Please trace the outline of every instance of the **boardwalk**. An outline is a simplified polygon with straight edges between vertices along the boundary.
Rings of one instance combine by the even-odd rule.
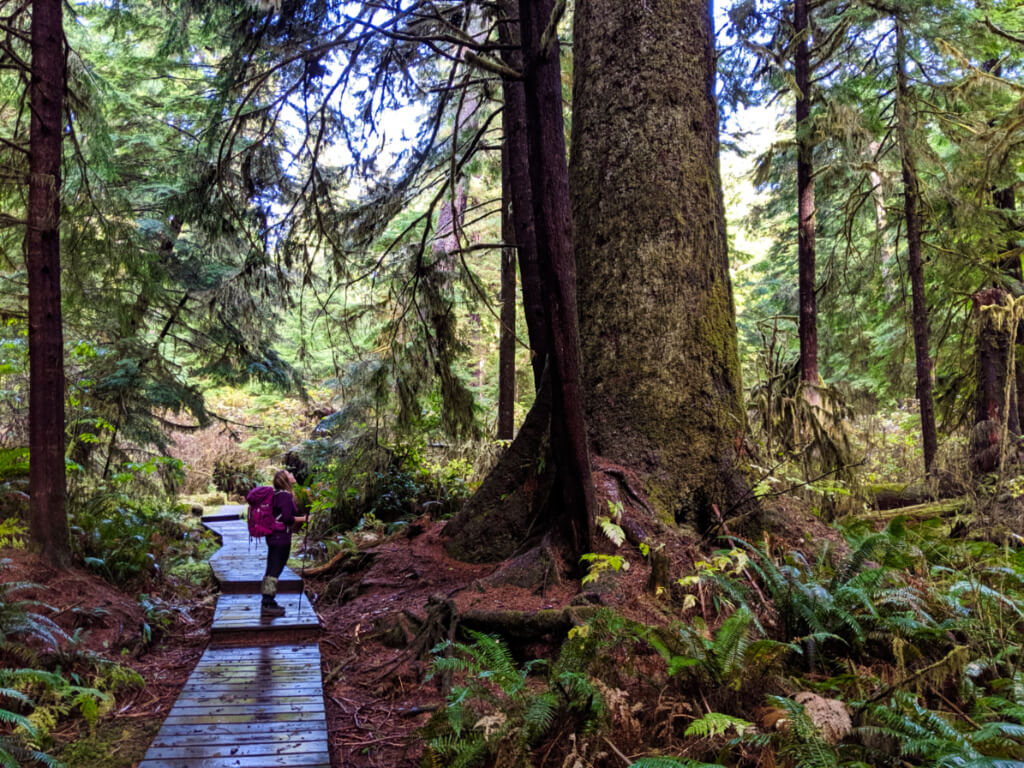
[[[301,588],[299,577],[287,568],[280,582],[292,591],[277,598],[286,609],[284,617],[261,617],[258,590],[263,571],[263,552],[250,552],[246,525],[237,518],[237,508],[222,507],[203,522],[222,537],[223,547],[210,562],[223,593],[219,598],[211,631],[211,645],[201,658],[139,768],[268,768],[272,766],[295,766],[303,768],[330,768],[319,649],[313,638],[320,624]],[[232,644],[260,641],[260,645]]]

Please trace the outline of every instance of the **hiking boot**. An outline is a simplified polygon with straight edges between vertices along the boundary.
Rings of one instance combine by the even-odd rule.
[[[284,607],[278,604],[273,600],[269,601],[264,601],[261,605],[261,615],[266,616],[281,616],[285,615],[286,611]]]

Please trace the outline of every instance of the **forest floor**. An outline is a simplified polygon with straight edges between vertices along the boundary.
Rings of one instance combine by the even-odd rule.
[[[307,580],[306,589],[325,627],[320,641],[330,746],[334,768],[382,766],[401,767],[419,765],[424,743],[418,732],[445,699],[438,680],[427,680],[433,644],[445,634],[432,627],[440,609],[449,615],[525,613],[595,602],[613,607],[633,620],[662,625],[674,616],[671,602],[648,593],[649,566],[638,551],[626,554],[632,565],[596,590],[590,585],[581,597],[580,581],[558,577],[533,590],[516,585],[516,572],[503,564],[473,565],[450,559],[443,548],[442,522],[423,517],[406,525],[395,536],[362,542],[358,555],[350,554],[335,571]],[[142,642],[142,627],[147,618],[134,594],[124,594],[93,574],[77,569],[58,572],[22,550],[3,550],[0,555],[12,561],[0,574],[0,581],[33,581],[42,587],[18,593],[18,598],[37,598],[53,608],[47,611],[69,635],[81,629],[76,645],[79,663],[87,666],[90,653],[135,669],[145,680],[145,687],[116,692],[116,703],[92,730],[80,718],[67,721],[53,732],[57,754],[71,768],[127,768],[138,763],[207,644],[216,592],[191,591],[164,582],[158,597],[175,610],[164,614],[170,621],[157,642],[147,648]],[[785,547],[838,538],[796,499],[779,499],[761,524]],[[535,636],[510,648],[519,661],[556,657],[564,636]],[[690,571],[702,548],[697,542],[681,540],[667,553],[673,580]],[[554,754],[544,765],[562,765]],[[800,539],[785,541],[787,533]]]

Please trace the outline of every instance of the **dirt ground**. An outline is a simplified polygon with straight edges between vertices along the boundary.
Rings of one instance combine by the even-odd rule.
[[[528,589],[518,585],[508,563],[473,565],[449,559],[443,548],[443,523],[424,517],[406,525],[401,532],[375,542],[364,542],[357,557],[348,556],[335,571],[307,579],[307,592],[324,624],[321,647],[330,746],[334,768],[404,767],[418,766],[423,747],[418,732],[444,699],[436,681],[424,681],[429,669],[430,647],[441,636],[420,631],[439,610],[455,614],[560,609],[575,601],[609,605],[633,619],[656,625],[681,616],[666,594],[657,598],[648,587],[649,564],[636,547],[626,544],[617,549],[601,537],[605,551],[624,555],[631,566],[594,587],[566,577],[547,579],[541,587]],[[181,606],[162,635],[148,648],[141,643],[143,615],[135,591],[127,595],[84,570],[56,571],[22,550],[0,552],[11,561],[0,573],[0,581],[33,581],[45,587],[17,593],[17,598],[37,598],[52,607],[44,610],[70,634],[79,629],[86,633],[80,640],[89,650],[135,669],[147,681],[144,688],[119,692],[115,705],[92,735],[80,719],[62,723],[53,736],[71,766],[87,765],[91,768],[127,768],[138,763],[206,646],[216,593],[195,593],[165,581],[157,592],[167,603]],[[799,545],[798,538],[835,536],[793,499],[776,505],[762,522],[777,547]],[[696,541],[677,536],[664,548],[673,580],[690,571],[702,548]],[[513,649],[523,660],[556,656],[562,636],[537,637]],[[625,512],[631,528],[658,538],[657,524],[647,512],[628,506]],[[597,485],[603,503],[617,493],[611,484]],[[546,765],[562,765],[554,754]]]

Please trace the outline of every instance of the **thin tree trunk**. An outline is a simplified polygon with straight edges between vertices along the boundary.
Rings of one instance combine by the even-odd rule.
[[[595,501],[583,408],[576,296],[576,275],[573,245],[573,227],[565,149],[559,47],[557,39],[545,46],[542,36],[552,19],[555,0],[519,0],[520,29],[524,62],[528,154],[539,267],[546,319],[551,330],[552,413],[551,444],[559,469],[556,483],[563,519],[577,555],[590,551],[595,517]]]
[[[63,344],[60,275],[60,242],[59,238],[61,149],[65,74],[61,0],[34,0],[32,6],[30,103],[31,107],[28,218],[26,245],[29,292],[30,417],[30,531],[43,556],[59,567],[69,566],[71,558],[65,504],[65,446]]]
[[[872,197],[875,210],[876,236],[879,241],[881,260],[881,272],[886,299],[891,302],[895,295],[895,290],[893,274],[894,249],[889,239],[888,228],[888,218],[885,205],[885,193],[883,179],[878,169],[880,143],[872,142],[869,147],[868,161],[873,168],[869,172],[869,179],[872,186]]]
[[[814,404],[820,403],[820,397],[816,388],[819,383],[816,296],[816,257],[815,248],[816,226],[815,189],[813,175],[813,158],[814,142],[810,118],[812,98],[811,70],[808,19],[808,0],[794,0],[794,29],[797,40],[794,56],[795,81],[797,86],[796,103],[796,134],[798,150],[797,167],[798,199],[798,282],[800,358],[801,378],[805,385],[805,397]]]
[[[504,106],[502,114],[503,131],[509,154],[508,172],[512,221],[518,258],[524,313],[530,347],[535,390],[539,389],[545,360],[551,348],[549,329],[545,321],[541,282],[539,271],[531,189],[530,184],[526,130],[526,108],[524,84],[522,80],[512,80],[505,78],[502,84]],[[522,71],[523,61],[517,22],[518,12],[517,0],[502,0],[502,20],[499,24],[499,40],[505,48],[504,62],[515,71]]]
[[[510,162],[508,140],[502,143],[502,203],[501,232],[504,245],[501,254],[501,301],[499,355],[498,410],[497,435],[498,439],[511,440],[514,433],[516,282],[514,235],[511,217],[511,194],[509,172]]]
[[[912,319],[916,360],[916,392],[921,415],[923,452],[926,474],[931,472],[937,449],[937,438],[932,394],[931,363],[928,347],[928,315],[924,284],[922,226],[919,209],[920,203],[920,191],[911,136],[910,116],[908,103],[909,93],[906,70],[906,40],[901,24],[896,20],[897,49],[897,83],[896,110],[898,139],[901,151],[909,274],[912,294]]]

